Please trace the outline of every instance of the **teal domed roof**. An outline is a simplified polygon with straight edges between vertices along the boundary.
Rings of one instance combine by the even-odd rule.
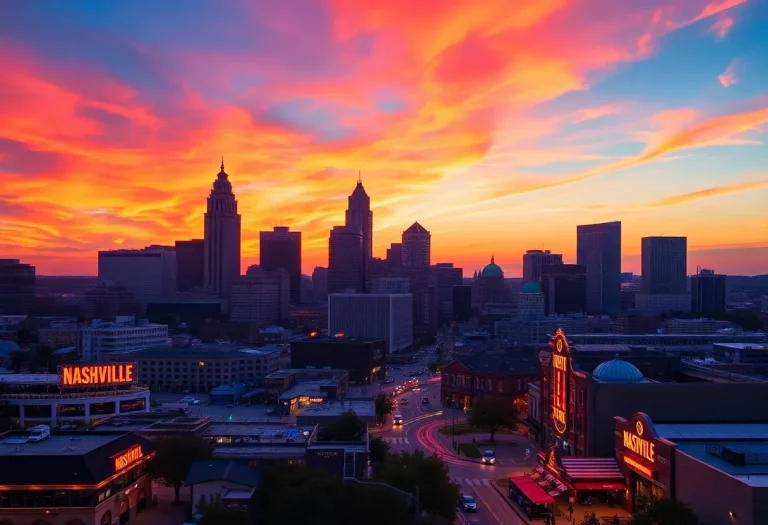
[[[644,378],[642,372],[635,366],[628,362],[615,358],[612,360],[606,361],[597,366],[592,373],[593,378],[601,382],[622,383],[633,383],[642,382]]]
[[[481,273],[482,277],[504,277],[503,270],[497,264],[496,266],[494,258],[492,255],[490,264],[486,265],[483,269]]]
[[[521,293],[526,294],[541,294],[542,291],[538,283],[532,282],[527,282],[522,288]]]
[[[0,356],[9,356],[11,353],[19,350],[19,345],[12,341],[0,341]]]

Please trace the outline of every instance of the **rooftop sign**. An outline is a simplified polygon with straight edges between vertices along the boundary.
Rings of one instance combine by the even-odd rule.
[[[93,365],[67,365],[61,367],[60,376],[60,385],[64,387],[72,387],[99,386],[125,384],[130,384],[136,382],[135,363],[117,363],[115,364]]]

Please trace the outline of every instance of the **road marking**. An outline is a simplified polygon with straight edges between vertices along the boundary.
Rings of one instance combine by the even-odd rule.
[[[384,437],[383,439],[386,443],[399,444],[409,444],[409,441],[407,437]]]
[[[491,507],[487,502],[480,494],[477,490],[473,490],[477,498],[482,502],[486,509],[497,522],[500,525],[505,525],[504,523],[497,515]]]

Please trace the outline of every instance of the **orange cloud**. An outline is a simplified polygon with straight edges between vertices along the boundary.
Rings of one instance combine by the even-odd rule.
[[[718,20],[713,23],[707,31],[714,33],[721,39],[725,38],[732,28],[735,22],[733,18],[729,16],[724,16]]]
[[[701,199],[709,198],[752,190],[768,188],[768,178],[763,180],[751,181],[736,183],[728,185],[712,187],[706,189],[668,197],[655,201],[647,205],[649,207],[662,207],[678,205]]]

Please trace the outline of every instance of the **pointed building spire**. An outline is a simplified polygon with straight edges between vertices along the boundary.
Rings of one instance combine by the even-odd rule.
[[[491,264],[495,264],[495,259],[493,255],[492,254],[491,260]]]
[[[222,154],[222,159],[220,168],[221,172],[224,172],[224,159]]]
[[[358,180],[357,182],[358,184],[362,184],[361,177],[361,172],[359,169],[358,176]]]

